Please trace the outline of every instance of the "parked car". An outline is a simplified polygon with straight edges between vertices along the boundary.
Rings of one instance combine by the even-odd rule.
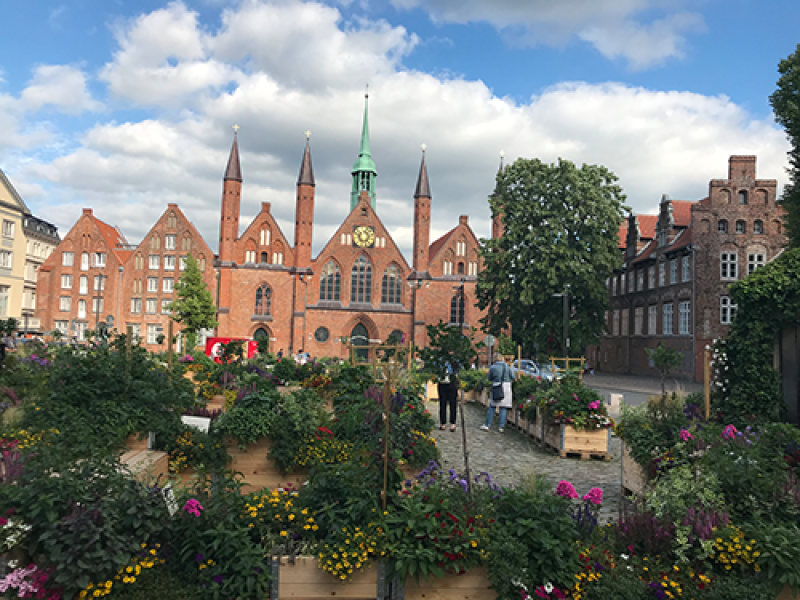
[[[523,359],[520,361],[515,360],[512,364],[512,372],[515,378],[520,369],[518,362],[520,362],[522,374],[527,376],[538,377],[551,382],[555,379],[555,376],[550,365],[538,365],[535,361],[528,359]]]

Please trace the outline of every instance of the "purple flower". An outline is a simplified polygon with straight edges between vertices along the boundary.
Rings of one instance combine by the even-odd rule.
[[[738,432],[734,425],[729,425],[724,428],[722,435],[723,439],[734,440]]]
[[[204,558],[204,555],[200,553],[197,553],[195,557],[196,562],[200,563],[203,562]]]
[[[214,583],[221,584],[223,580],[223,577],[220,573],[213,578]]]
[[[688,430],[684,429],[682,429],[680,433],[680,436],[681,440],[685,442],[691,439],[694,439],[694,437]]]
[[[184,511],[197,517],[199,517],[204,509],[198,500],[192,498],[192,499],[187,500],[183,507]]]

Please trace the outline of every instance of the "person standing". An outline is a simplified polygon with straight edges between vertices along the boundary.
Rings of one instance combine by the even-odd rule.
[[[437,389],[440,407],[439,411],[440,415],[440,429],[445,431],[447,424],[447,418],[448,406],[450,413],[450,431],[456,431],[456,413],[457,397],[459,386],[457,377],[449,361],[445,366],[445,375],[438,380],[437,385]]]
[[[480,428],[483,431],[489,431],[493,421],[496,407],[499,407],[499,432],[503,433],[506,424],[507,416],[507,411],[512,408],[512,386],[513,374],[509,364],[513,357],[507,356],[505,357],[499,357],[493,365],[489,368],[488,378],[492,386],[490,393],[490,400],[485,422]],[[495,392],[498,388],[502,390],[502,398],[497,400]]]

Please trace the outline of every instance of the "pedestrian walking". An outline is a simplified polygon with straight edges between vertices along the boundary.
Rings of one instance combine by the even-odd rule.
[[[450,431],[456,431],[456,413],[457,397],[459,386],[457,376],[449,362],[445,366],[445,375],[440,377],[437,383],[437,389],[439,400],[440,429],[445,430],[448,422],[447,418],[448,406],[450,413]]]
[[[483,431],[489,431],[494,419],[495,411],[499,406],[499,432],[503,433],[506,424],[507,416],[507,411],[512,408],[512,386],[513,374],[509,364],[513,359],[512,355],[504,357],[499,357],[493,365],[489,368],[488,378],[491,384],[490,396],[490,400],[485,422],[480,428]]]

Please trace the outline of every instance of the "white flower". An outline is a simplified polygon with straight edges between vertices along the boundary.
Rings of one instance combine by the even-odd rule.
[[[547,594],[549,594],[553,591],[554,587],[552,584],[552,583],[549,582],[544,585],[544,589]]]
[[[8,562],[8,567],[12,569],[16,569],[18,562],[17,560],[11,560],[9,561]]]
[[[629,559],[629,555],[623,554],[621,554],[620,557],[625,560],[627,560]]]

